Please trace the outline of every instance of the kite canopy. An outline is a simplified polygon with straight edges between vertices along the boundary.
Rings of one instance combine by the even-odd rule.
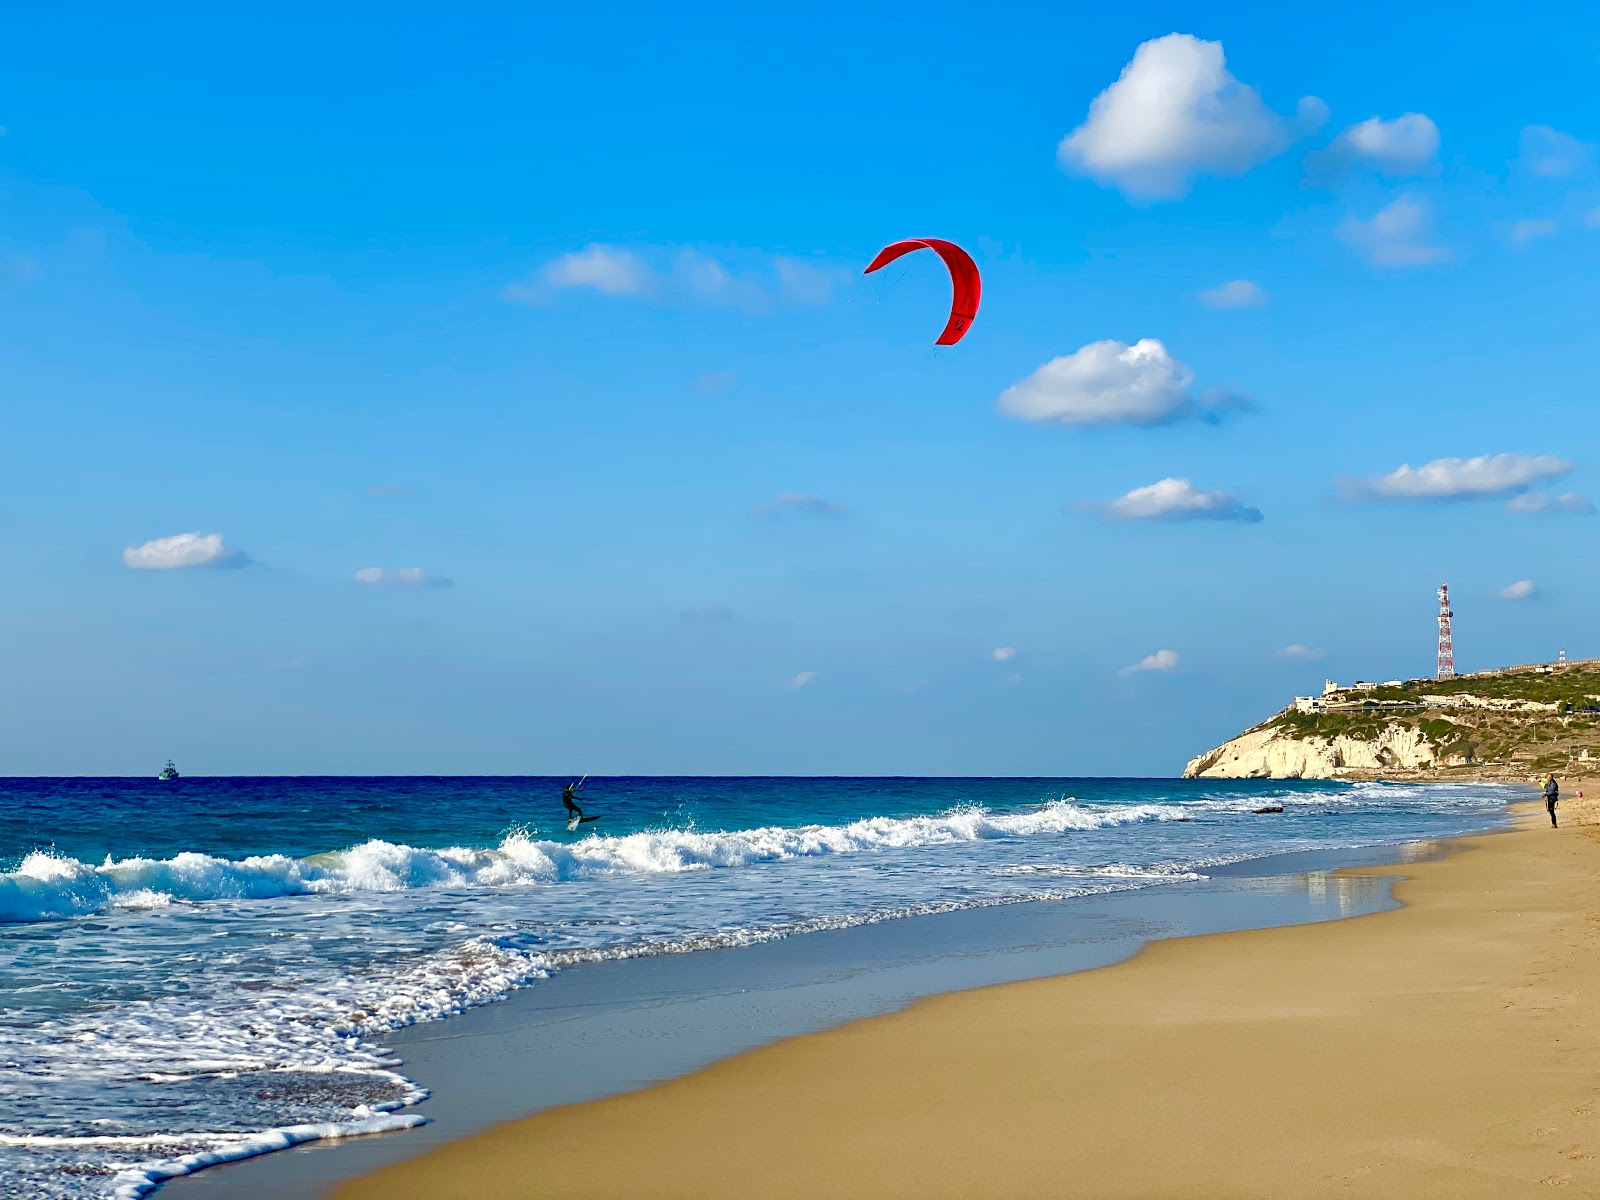
[[[953,286],[952,308],[947,325],[936,341],[936,345],[953,345],[963,337],[976,317],[981,295],[981,281],[978,268],[968,253],[956,244],[942,239],[913,239],[894,243],[883,248],[866,268],[864,274],[876,271],[906,254],[921,249],[931,249],[941,257],[950,272]]]

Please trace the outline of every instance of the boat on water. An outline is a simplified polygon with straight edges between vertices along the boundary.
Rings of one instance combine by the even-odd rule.
[[[171,780],[180,778],[180,774],[173,761],[169,758],[159,774],[157,779],[164,780]]]

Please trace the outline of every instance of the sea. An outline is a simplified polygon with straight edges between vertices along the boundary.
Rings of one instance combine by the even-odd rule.
[[[1507,821],[1506,788],[1479,785],[1041,778],[592,778],[578,796],[595,822],[567,829],[557,778],[306,778],[0,779],[0,1196],[135,1198],[198,1168],[321,1138],[399,1129],[425,1121],[425,1094],[385,1044],[386,1034],[420,1022],[440,1021],[593,962],[745,946],[919,915],[999,905],[1050,903],[1198,880],[1223,865],[1288,853],[1399,845],[1496,828]]]

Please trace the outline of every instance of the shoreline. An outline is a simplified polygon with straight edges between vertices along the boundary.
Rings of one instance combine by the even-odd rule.
[[[1546,1194],[1550,1185],[1600,1191],[1600,1032],[1581,997],[1600,986],[1600,967],[1589,963],[1600,905],[1600,837],[1569,807],[1579,827],[1550,831],[1537,805],[1511,831],[1460,839],[1452,857],[1403,866],[1342,869],[1340,878],[1405,875],[1394,891],[1404,907],[1340,921],[1152,941],[1128,960],[1083,972],[933,996],[900,1011],[768,1045],[641,1091],[550,1110],[444,1146],[337,1187],[338,1200],[410,1196],[951,1196],[1078,1194],[1104,1196],[1440,1195],[1493,1197]],[[605,1155],[580,1151],[603,1124]]]
[[[574,967],[505,1000],[440,1023],[414,1026],[385,1040],[404,1062],[399,1069],[433,1095],[422,1109],[430,1123],[403,1134],[315,1142],[169,1180],[160,1191],[185,1200],[266,1200],[284,1195],[321,1195],[343,1181],[443,1148],[530,1113],[630,1093],[694,1073],[747,1052],[877,1015],[904,1011],[926,998],[1011,982],[1063,976],[1126,960],[1155,940],[1328,921],[1395,907],[1390,885],[1418,858],[1451,851],[1453,838],[1335,850],[1291,852],[1211,868],[1203,879],[1098,895],[934,914],[740,948]],[[1362,876],[1339,870],[1362,863],[1374,868]]]

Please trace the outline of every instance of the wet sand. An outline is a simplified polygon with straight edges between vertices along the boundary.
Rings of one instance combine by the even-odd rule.
[[[336,1184],[538,1111],[638,1090],[757,1047],[864,1017],[901,1010],[923,997],[1025,979],[1052,977],[1126,960],[1150,940],[1342,918],[1396,907],[1390,893],[1398,872],[1357,877],[1335,874],[1339,866],[1388,864],[1449,853],[1448,842],[1433,840],[1409,845],[1292,853],[1211,868],[1203,879],[1091,896],[928,914],[743,947],[581,965],[495,1003],[444,1021],[411,1026],[386,1038],[407,1076],[430,1091],[427,1124],[401,1134],[313,1142],[246,1161],[216,1166],[165,1184],[160,1196],[254,1200],[323,1196]]]
[[[1156,942],[1119,966],[925,999],[906,1010],[767,1046],[637,1093],[551,1110],[436,1149],[337,1188],[340,1200],[392,1200],[396,1197],[908,1197],[946,1196],[1245,1197],[1312,1196],[1499,1197],[1600,1194],[1600,1031],[1591,1000],[1600,993],[1600,829],[1579,825],[1552,832],[1539,805],[1512,833],[1467,839],[1461,855],[1403,867],[1402,909],[1333,923]]]

